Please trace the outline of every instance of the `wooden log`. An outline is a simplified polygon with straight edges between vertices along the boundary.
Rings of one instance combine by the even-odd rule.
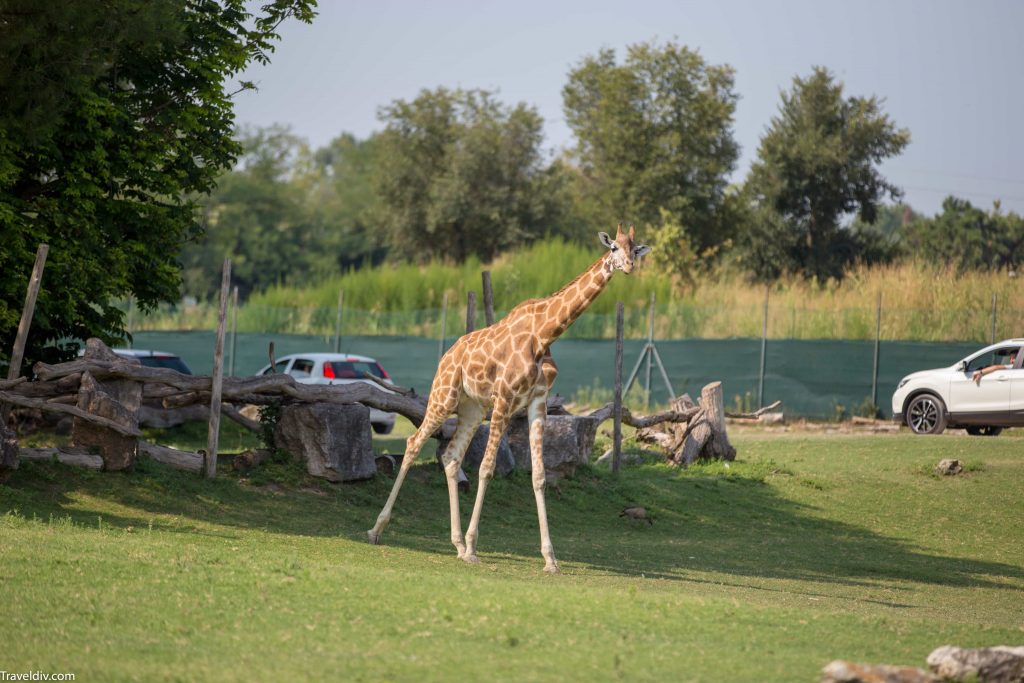
[[[54,459],[63,464],[88,468],[89,469],[102,470],[104,465],[103,458],[99,455],[81,452],[67,451],[56,448],[21,448],[18,455],[22,460],[37,461],[50,461]]]
[[[44,411],[64,413],[116,431],[121,434],[128,436],[142,436],[137,428],[127,427],[106,418],[93,415],[74,406],[57,403],[50,403],[43,400],[25,397],[14,393],[0,391],[0,402],[4,402],[21,407],[36,408]]]
[[[701,393],[701,406],[702,416],[700,420],[695,420],[684,441],[682,450],[675,459],[676,463],[686,467],[700,457],[712,457],[735,460],[736,451],[729,441],[725,424],[725,414],[722,387],[720,380],[704,386]]]
[[[493,291],[491,278],[491,274],[489,270],[484,270],[481,275],[485,316],[485,321],[487,326],[493,325],[495,321],[494,307],[493,302]]]
[[[15,432],[7,427],[5,423],[0,423],[0,483],[6,482],[13,473],[19,466],[19,450]]]
[[[225,259],[223,266],[221,294],[214,353],[213,374],[211,380],[211,391],[210,410],[208,428],[208,446],[206,451],[205,474],[206,478],[216,478],[217,452],[219,437],[223,382],[223,359],[225,328],[230,282],[231,264],[230,259]]]
[[[621,426],[623,414],[622,391],[622,374],[624,334],[624,307],[621,301],[616,305],[616,333],[614,367],[613,421],[613,438],[611,470],[613,474],[618,474],[621,466]]]
[[[273,453],[267,449],[250,449],[235,456],[232,462],[232,468],[238,471],[247,470],[260,464],[270,458]]]
[[[28,285],[25,302],[10,359],[7,378],[11,381],[20,375],[24,352],[44,269],[49,246],[44,243],[38,247],[35,261]],[[6,423],[10,409],[10,405],[0,405],[0,423]]]
[[[139,453],[144,454],[157,461],[178,469],[198,474],[204,471],[204,455],[200,453],[184,451],[143,441],[138,442]]]

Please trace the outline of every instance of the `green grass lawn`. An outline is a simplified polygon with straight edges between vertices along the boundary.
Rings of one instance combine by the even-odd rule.
[[[388,479],[336,486],[309,480],[293,467],[278,465],[244,478],[229,472],[210,482],[144,460],[133,473],[89,473],[53,464],[25,464],[0,491],[0,671],[76,672],[78,681],[431,680],[817,681],[823,665],[836,658],[923,666],[926,655],[940,644],[979,646],[1024,643],[1024,438],[798,435],[734,434],[740,459],[678,471],[656,463],[628,469],[619,478],[589,467],[548,495],[553,542],[564,572],[556,577],[543,574],[530,478],[522,473],[492,482],[482,522],[479,566],[459,562],[449,542],[446,483],[430,457],[412,471],[380,547],[364,541],[391,485]],[[947,479],[931,475],[931,466],[946,456],[966,461],[968,473]],[[626,504],[644,504],[654,515],[653,527],[617,515]],[[473,495],[463,495],[463,520],[468,521]]]

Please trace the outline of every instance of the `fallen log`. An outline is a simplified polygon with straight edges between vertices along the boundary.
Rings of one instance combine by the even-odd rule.
[[[62,450],[58,448],[19,448],[19,459],[33,461],[51,461],[55,459],[63,464],[98,470],[103,469],[103,459],[100,455]]]
[[[25,397],[8,391],[0,391],[0,403],[7,403],[21,407],[34,408],[46,411],[65,413],[81,419],[115,431],[126,436],[141,437],[141,432],[137,429],[124,426],[112,420],[91,414],[74,406],[57,403],[51,403],[38,399]]]
[[[202,453],[184,451],[139,440],[138,448],[140,453],[144,454],[157,461],[175,468],[195,473],[202,472],[204,465],[204,457]]]
[[[622,411],[622,419],[623,423],[636,428],[647,428],[660,423],[669,422],[681,423],[690,421],[701,409],[697,407],[680,411],[676,410],[663,411],[649,416],[634,417],[629,409],[623,406]],[[614,407],[614,403],[609,403],[589,413],[588,417],[596,418],[599,422],[603,422],[611,417]]]

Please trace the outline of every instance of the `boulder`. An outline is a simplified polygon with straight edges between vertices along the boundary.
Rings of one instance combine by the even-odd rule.
[[[138,428],[138,413],[141,400],[142,384],[127,380],[99,382],[87,371],[82,373],[78,396],[77,407],[93,415],[104,417],[127,427]],[[105,470],[112,471],[129,469],[133,466],[138,452],[138,442],[135,438],[75,417],[72,427],[72,443],[77,447],[92,450],[102,457]]]
[[[305,464],[309,474],[335,482],[344,482],[372,478],[376,472],[376,468],[368,408],[360,404],[346,404],[311,403],[291,405],[282,408],[274,433],[275,444]]]
[[[951,646],[943,646],[933,651],[927,658],[928,667],[943,680],[958,681],[979,681],[983,683],[1021,683],[1024,679],[1024,646],[999,646],[984,648],[968,649]]]
[[[824,667],[822,674],[821,683],[941,683],[941,679],[925,670],[913,667],[901,666],[863,664],[839,660],[835,660]]]
[[[562,415],[548,415],[545,424],[543,447],[543,457],[545,470],[571,476],[578,464],[587,464],[594,445],[599,419],[586,416]],[[512,420],[507,435],[515,465],[528,471],[532,471],[532,461],[529,440],[529,428],[527,418],[520,416]]]
[[[959,460],[953,459],[943,459],[935,466],[935,473],[939,475],[955,475],[961,473],[963,468]]]
[[[465,453],[462,464],[463,469],[471,471],[478,471],[484,455],[490,434],[490,425],[486,423],[480,425],[476,431]],[[495,473],[501,476],[507,476],[515,469],[516,465],[507,435],[501,438],[496,456]],[[448,446],[449,441],[445,441],[440,444],[439,457]]]

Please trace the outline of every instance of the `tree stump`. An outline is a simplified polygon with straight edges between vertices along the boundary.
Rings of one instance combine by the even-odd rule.
[[[142,399],[142,384],[131,380],[97,381],[89,371],[82,373],[77,402],[78,408],[91,414],[109,419],[121,425],[134,429],[138,429],[138,415]],[[134,464],[138,450],[138,440],[110,429],[75,417],[72,428],[72,442],[76,447],[95,449],[103,459],[104,469],[112,471],[128,469]],[[88,360],[117,361],[122,360],[97,338],[88,339],[84,358]]]
[[[699,458],[721,458],[727,460],[734,460],[737,452],[728,439],[725,424],[725,414],[722,387],[719,380],[705,386],[702,390],[700,403],[702,412],[687,429],[685,438],[679,451],[673,460],[676,464],[686,467]]]

